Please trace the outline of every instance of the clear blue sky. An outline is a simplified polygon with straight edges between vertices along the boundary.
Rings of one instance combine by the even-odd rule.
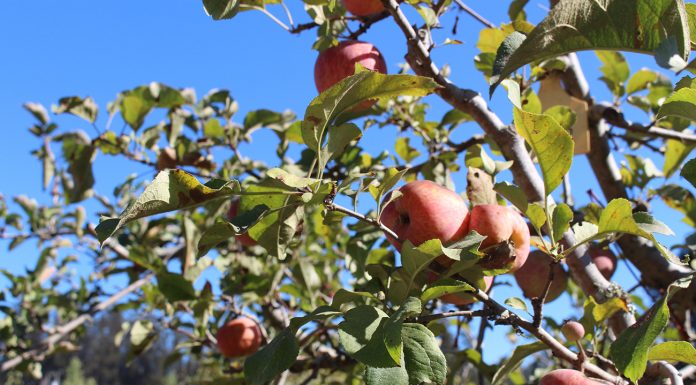
[[[118,92],[155,80],[172,86],[194,88],[200,98],[213,88],[228,88],[241,107],[236,120],[241,121],[247,111],[262,108],[277,110],[292,109],[301,117],[305,107],[316,94],[313,79],[313,66],[316,55],[310,48],[315,36],[314,30],[299,35],[290,35],[259,12],[247,12],[230,21],[215,22],[205,15],[200,0],[182,1],[97,1],[77,0],[67,1],[46,0],[42,1],[6,1],[0,14],[0,123],[5,140],[0,141],[0,190],[7,198],[22,193],[46,202],[49,196],[40,190],[40,164],[29,152],[39,145],[27,129],[33,122],[31,116],[20,107],[24,102],[33,101],[49,106],[63,96],[76,95],[93,97],[100,106],[99,126],[106,123],[106,103],[114,99]],[[457,37],[464,44],[441,47],[434,54],[438,64],[450,64],[453,79],[459,85],[483,91],[488,90],[483,78],[475,69],[473,63],[480,24],[461,12]],[[388,20],[373,27],[361,39],[373,42],[386,56],[390,73],[397,72],[406,48],[403,36],[393,23]],[[99,158],[97,162],[97,190],[106,194],[128,174],[144,172],[143,166]],[[599,190],[584,157],[576,157],[572,170],[578,203],[586,202],[585,189]],[[35,263],[35,249],[32,245],[10,253],[0,248],[0,267],[16,272]],[[507,7],[500,1],[468,1],[481,14],[496,24],[507,20]],[[595,98],[610,100],[605,86],[596,81],[598,62],[592,53],[582,53]],[[681,236],[664,240],[669,244],[678,242],[689,229],[678,221],[680,217],[663,205],[655,204],[656,216],[671,226]],[[253,144],[243,149],[246,156],[273,161],[273,149],[264,140],[270,136],[255,135]],[[493,109],[507,122],[511,119],[511,107],[500,88],[492,102]],[[377,139],[386,133],[379,130],[370,130],[362,143],[369,151],[380,152],[385,145]],[[526,8],[533,22],[538,22],[544,13],[547,1],[532,0]],[[430,97],[430,117],[436,121],[449,108],[436,98]],[[628,55],[632,70],[654,65],[651,58],[637,55]],[[298,1],[289,0],[296,23],[309,21]],[[566,316],[567,297],[550,305],[548,314]],[[453,20],[451,15],[443,20],[444,31],[436,32],[435,41],[442,42],[452,28]],[[82,128],[89,133],[94,133],[78,119],[62,119],[64,129]],[[475,125],[471,124],[457,130],[462,139],[480,131]],[[622,268],[616,279],[626,287],[633,286],[634,281]],[[502,299],[510,295],[520,295],[517,289],[503,288],[497,291]],[[455,181],[459,191],[465,189],[463,176]],[[281,19],[285,20],[279,8],[271,8]],[[412,21],[418,21],[416,13],[409,12]],[[490,354],[497,358],[501,351],[492,350]]]

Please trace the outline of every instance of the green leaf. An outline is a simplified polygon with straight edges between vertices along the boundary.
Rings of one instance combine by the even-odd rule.
[[[515,107],[514,112],[514,120],[517,130],[525,139],[537,156],[544,181],[546,194],[551,194],[560,184],[563,178],[570,168],[574,151],[574,143],[571,135],[552,118],[548,116],[529,113]]]
[[[526,38],[526,36],[520,32],[514,31],[506,37],[498,48],[492,70],[491,82],[498,82],[499,77],[505,67],[516,50],[522,45]]]
[[[686,341],[671,341],[669,342],[665,342],[654,346],[649,349],[648,356],[648,360],[655,361],[665,360],[666,361],[677,361],[692,365],[696,365],[696,348],[690,343]]]
[[[52,107],[52,111],[56,114],[68,113],[84,119],[91,123],[95,122],[98,115],[98,107],[93,99],[90,97],[83,99],[78,96],[73,96],[71,97],[66,97],[59,99],[58,105]]]
[[[570,132],[571,128],[572,128],[576,121],[576,114],[570,107],[562,105],[556,105],[558,106],[553,106],[544,111],[544,114],[550,116],[566,130]]]
[[[652,70],[648,69],[641,69],[632,75],[628,81],[626,88],[626,94],[630,95],[636,92],[647,89],[650,84],[658,79],[658,73]]]
[[[694,187],[696,187],[696,158],[693,158],[686,163],[679,174],[684,178]]]
[[[123,119],[133,130],[138,130],[143,125],[145,118],[152,109],[153,105],[152,101],[146,98],[142,93],[134,93],[125,95],[121,101],[120,108]]]
[[[676,51],[683,61],[689,58],[690,42],[686,12],[682,0],[606,0],[601,2],[594,0],[561,1],[553,7],[545,19],[530,33],[522,44],[510,57],[492,88],[509,75],[526,64],[576,51],[600,49],[609,50],[622,50],[652,54],[670,37],[674,38]]]
[[[461,246],[464,248],[448,248],[444,247],[439,239],[434,239],[425,242],[414,248],[410,241],[406,241],[402,246],[401,252],[402,256],[402,267],[395,272],[392,279],[388,294],[390,299],[395,302],[402,302],[410,295],[412,290],[417,287],[417,278],[421,272],[427,270],[430,264],[437,258],[444,255],[456,261],[460,269],[473,266],[480,257],[469,249],[470,245]],[[478,245],[482,241],[478,238]],[[477,242],[473,239],[472,244]]]
[[[509,375],[519,367],[523,359],[534,353],[548,349],[548,348],[543,342],[537,342],[530,344],[517,346],[510,357],[503,363],[495,374],[490,385],[502,385]]]
[[[679,117],[693,121],[696,120],[696,82],[689,82],[687,86],[679,88],[666,98],[659,110],[656,116],[656,119],[660,119],[669,116],[674,116]]]
[[[399,362],[395,361],[387,347],[385,340],[385,326],[388,322],[389,318],[384,312],[377,308],[371,306],[363,305],[352,309],[345,313],[344,317],[344,321],[339,324],[339,336],[341,344],[348,354],[360,362],[368,366],[379,367],[394,367],[399,365]]]
[[[621,373],[632,381],[635,382],[642,377],[647,366],[648,355],[648,351],[650,347],[668,323],[669,319],[669,313],[668,302],[675,292],[688,286],[690,282],[690,276],[689,279],[677,281],[668,287],[667,293],[664,297],[653,305],[648,312],[641,317],[634,325],[623,331],[611,345],[609,355],[614,362]]]
[[[215,20],[220,20],[233,18],[237,14],[239,10],[240,0],[203,0],[205,12]]]
[[[603,64],[600,69],[604,76],[600,80],[604,81],[613,94],[618,97],[622,96],[625,92],[623,85],[630,75],[630,70],[627,62],[621,53],[614,51],[596,51],[596,54]]]
[[[679,258],[674,255],[670,250],[663,245],[659,243],[651,233],[665,226],[660,223],[655,227],[655,220],[645,214],[641,214],[634,216],[630,202],[625,199],[613,199],[602,212],[600,219],[596,237],[604,236],[613,233],[626,233],[643,237],[652,241],[665,258],[674,263],[681,263]],[[672,232],[668,228],[666,232]],[[641,222],[636,221],[637,218]]]
[[[66,134],[56,138],[62,140],[63,154],[69,165],[68,170],[72,178],[72,184],[65,186],[68,200],[72,203],[79,202],[91,196],[92,188],[95,182],[92,167],[92,163],[96,150],[95,146],[91,142],[84,133],[80,132]]]
[[[526,195],[523,190],[519,187],[515,185],[510,184],[507,182],[502,182],[495,184],[494,189],[495,191],[509,201],[523,213],[527,211],[528,203],[528,199]]]
[[[157,273],[158,288],[167,299],[169,302],[193,300],[196,299],[196,293],[191,282],[187,280],[181,275],[168,272]]]
[[[362,133],[359,127],[352,123],[346,123],[336,126],[329,126],[329,132],[327,146],[322,150],[323,152],[321,159],[328,162],[330,159],[339,157],[347,146],[353,141],[361,137]],[[323,169],[325,167],[325,163],[319,165],[319,169]]]
[[[422,312],[422,302],[417,298],[413,297],[409,297],[399,308],[397,311],[390,316],[384,327],[384,342],[388,352],[397,365],[402,365],[401,357],[402,353],[402,340],[401,336],[402,332],[402,322],[408,317],[416,316]]]
[[[319,95],[307,107],[302,125],[302,136],[304,141],[309,148],[322,157],[321,149],[324,145],[325,137],[331,126],[335,124],[337,117],[360,103],[368,100],[388,98],[402,95],[419,96],[424,96],[434,91],[437,85],[431,78],[408,75],[386,75],[371,71],[361,71],[356,74],[344,79]],[[322,158],[319,163],[326,164],[326,160]]]
[[[251,385],[262,385],[273,379],[284,371],[291,367],[296,360],[299,353],[299,345],[291,328],[287,328],[279,334],[267,345],[251,356],[246,359],[244,365],[244,377]]]
[[[270,212],[270,208],[265,205],[259,205],[246,212],[242,213],[230,221],[219,222],[207,229],[201,236],[198,242],[197,249],[197,254],[199,258],[205,255],[214,247],[220,243],[234,236],[246,233],[248,229],[260,221],[264,216]]]
[[[525,301],[517,297],[513,297],[506,299],[504,303],[508,306],[519,310],[528,311],[527,305],[526,305]]]
[[[662,171],[666,179],[672,176],[674,172],[678,170],[682,163],[694,148],[694,145],[685,143],[678,140],[670,139],[666,141],[667,147],[665,153],[665,157]]]
[[[419,151],[410,146],[410,138],[406,137],[400,137],[396,139],[395,147],[395,151],[405,162],[409,163],[420,155]]]
[[[552,226],[553,230],[552,233],[554,241],[555,242],[559,241],[562,237],[563,233],[568,230],[570,226],[570,222],[573,218],[573,212],[571,208],[564,203],[560,203],[554,208],[552,216]]]
[[[237,181],[224,182],[214,180],[205,185],[200,183],[194,176],[181,170],[166,170],[159,173],[151,184],[147,186],[141,196],[117,218],[102,219],[96,230],[100,242],[102,243],[127,223],[137,219],[162,213],[194,207],[216,199],[228,196],[241,194],[241,187]]]
[[[447,371],[446,359],[439,347],[438,341],[428,328],[420,324],[407,323],[403,325],[401,335],[403,342],[403,365],[399,367],[383,368],[368,366],[365,375],[366,384],[373,385],[394,385],[427,384],[440,385],[444,384]]]
[[[527,210],[525,214],[530,220],[533,226],[538,229],[541,229],[546,222],[547,218],[544,208],[538,203],[533,203],[528,205]]]

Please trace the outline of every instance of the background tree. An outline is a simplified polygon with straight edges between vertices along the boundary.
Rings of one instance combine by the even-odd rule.
[[[90,320],[108,309],[139,315],[122,323],[115,339],[126,347],[129,358],[154,352],[165,328],[182,337],[169,351],[165,362],[193,360],[201,383],[368,383],[373,384],[534,382],[553,369],[573,367],[589,377],[614,383],[667,380],[678,385],[695,373],[696,357],[692,320],[696,296],[689,256],[694,244],[685,232],[677,243],[662,236],[673,233],[650,208],[659,200],[683,214],[685,223],[693,227],[694,160],[687,161],[696,139],[689,129],[696,110],[689,58],[694,7],[681,1],[571,0],[555,2],[536,26],[527,19],[527,0],[509,2],[507,23],[497,27],[459,1],[382,1],[366,14],[355,8],[351,16],[337,0],[303,2],[307,21],[294,23],[299,11],[279,1],[205,1],[204,9],[215,20],[233,19],[245,11],[260,12],[292,34],[318,33],[313,47],[328,55],[341,40],[361,38],[372,27],[388,22],[407,62],[398,75],[383,75],[378,60],[350,63],[356,74],[333,84],[310,103],[301,120],[293,113],[258,109],[237,117],[238,104],[228,91],[216,89],[199,98],[194,91],[155,82],[124,91],[105,107],[109,120],[98,125],[99,107],[91,97],[65,96],[52,108],[55,118],[39,103],[24,105],[37,121],[29,130],[39,140],[34,155],[41,161],[43,185],[53,200],[45,205],[23,195],[1,200],[2,235],[11,250],[29,241],[39,249],[38,263],[24,274],[3,273],[10,283],[3,298],[0,369],[15,378],[43,376],[42,364],[50,354],[73,350]],[[434,59],[443,46],[453,44],[458,27],[479,35],[474,64],[490,85],[490,95],[508,94],[491,109],[479,93],[449,80],[456,75]],[[160,172],[150,180],[136,175],[120,182],[108,196],[95,190],[96,168],[105,155],[123,158]],[[543,283],[529,299],[497,294],[515,283],[509,270],[527,256],[526,233],[550,268],[516,280]],[[244,341],[262,340],[263,348],[244,359],[224,359],[216,347],[222,326],[231,320],[245,320]],[[608,248],[617,252],[635,274],[635,286],[624,290],[592,261]],[[596,49],[607,97],[595,99],[575,52]],[[500,362],[484,362],[481,355],[488,328],[507,334],[516,348]],[[585,155],[601,189],[580,200],[584,182],[568,173],[576,155]],[[568,269],[571,279],[564,290],[581,312],[567,306],[565,314],[549,316],[550,291]],[[275,158],[262,160],[242,155],[253,137],[274,138]],[[642,69],[632,73],[621,50],[652,55],[664,70]],[[561,338],[561,320],[578,318],[587,333],[574,344]],[[63,126],[68,114],[81,118],[93,134]],[[94,266],[86,275],[72,277],[71,269],[90,256]],[[450,193],[440,185],[469,196],[466,203],[455,194],[444,208],[434,206]],[[433,103],[446,103],[450,109],[434,118],[427,108]],[[410,193],[413,181],[424,179],[434,182],[422,192]],[[414,203],[387,221],[391,209],[413,199]],[[318,80],[339,71],[331,65],[315,74]],[[541,358],[520,367],[521,360],[533,353]],[[208,275],[214,267],[223,274],[218,283]],[[375,149],[366,138],[375,132],[380,144]],[[356,58],[355,52],[339,51],[338,57]],[[461,23],[458,10],[473,17]],[[648,299],[634,293],[644,287]],[[417,240],[428,229],[439,231]],[[424,229],[410,234],[410,225]],[[495,276],[492,292],[485,290]]]

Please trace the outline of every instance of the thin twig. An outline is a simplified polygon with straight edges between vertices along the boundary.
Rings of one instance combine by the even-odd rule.
[[[245,4],[240,4],[240,8],[243,8],[257,10],[263,13],[267,16],[273,21],[287,31],[291,31],[291,29],[284,23],[263,7],[247,5]]]
[[[555,271],[555,267],[558,262],[552,261],[549,266],[549,271],[547,281],[541,296],[532,299],[531,301],[534,309],[533,324],[536,328],[540,328],[543,315],[543,306],[545,302],[554,279]]]
[[[383,224],[377,219],[371,218],[344,207],[331,202],[331,203],[326,202],[325,206],[327,210],[332,211],[340,212],[374,226],[378,228],[384,232],[388,236],[394,239],[399,243],[403,243],[403,239],[402,241],[395,232]]]
[[[460,0],[455,0],[455,2],[460,8],[480,22],[484,25],[489,28],[496,28],[495,25],[476,12],[471,8],[465,4]]]
[[[408,320],[408,322],[419,323],[425,324],[433,321],[445,318],[454,317],[481,317],[489,315],[485,310],[461,310],[459,311],[453,311],[414,317]]]

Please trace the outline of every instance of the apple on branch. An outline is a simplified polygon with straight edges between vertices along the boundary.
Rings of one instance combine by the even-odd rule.
[[[314,72],[315,83],[317,90],[321,93],[345,78],[355,74],[355,65],[359,64],[368,70],[375,71],[383,74],[387,74],[387,68],[385,60],[379,50],[371,44],[366,42],[351,40],[347,40],[325,50],[320,53],[315,63]],[[355,110],[363,110],[367,109],[373,105],[375,101],[368,100],[358,105]]]
[[[263,337],[259,326],[255,321],[247,317],[240,317],[226,323],[226,324],[219,329],[216,335],[217,343],[218,348],[225,357],[230,358],[241,357],[249,355],[256,352],[263,342]]]
[[[438,239],[445,245],[455,242],[464,238],[468,232],[468,209],[466,203],[457,193],[428,180],[421,180],[407,183],[398,190],[402,195],[389,203],[385,206],[380,216],[380,222],[392,230],[403,241],[408,240],[416,247],[425,242],[432,239]],[[442,255],[436,261],[445,266],[451,265],[454,261]],[[395,239],[388,237],[389,241],[400,251],[402,245]],[[390,194],[384,200],[390,200]]]
[[[381,1],[382,0],[343,0],[342,2],[347,11],[356,16],[363,17],[370,16],[384,11],[385,9]]]

